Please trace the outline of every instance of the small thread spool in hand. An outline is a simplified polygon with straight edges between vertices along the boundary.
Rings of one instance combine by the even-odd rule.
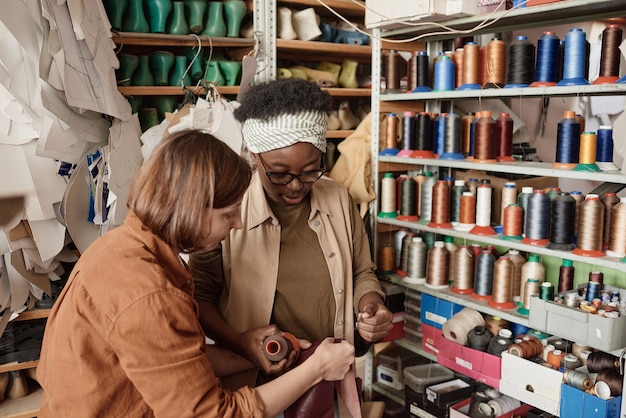
[[[263,353],[267,359],[273,362],[278,362],[287,357],[294,349],[299,354],[300,348],[298,339],[291,333],[284,332],[283,335],[274,335],[266,337],[263,343]]]

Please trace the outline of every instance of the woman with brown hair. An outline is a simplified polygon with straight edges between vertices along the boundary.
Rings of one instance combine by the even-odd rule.
[[[354,348],[348,342],[336,343],[327,338],[307,362],[266,385],[256,388],[245,387],[233,392],[221,389],[217,376],[253,367],[248,361],[205,344],[205,337],[198,320],[198,308],[193,298],[193,283],[188,267],[179,254],[211,250],[219,245],[232,228],[241,228],[241,200],[251,178],[250,165],[213,136],[197,131],[183,131],[167,137],[141,168],[131,189],[129,203],[130,212],[124,224],[100,237],[81,256],[48,319],[37,375],[44,391],[39,417],[167,417],[271,417],[283,410],[307,390],[321,380],[338,380],[344,377],[354,359]],[[301,341],[304,349],[311,343]]]

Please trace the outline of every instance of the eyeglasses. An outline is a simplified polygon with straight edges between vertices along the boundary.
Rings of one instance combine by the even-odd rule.
[[[257,154],[260,162],[265,172],[271,183],[278,185],[286,185],[293,181],[296,177],[301,183],[309,184],[314,183],[320,179],[326,171],[323,165],[320,169],[317,170],[305,171],[298,174],[295,174],[287,172],[269,172],[266,168],[260,154]]]

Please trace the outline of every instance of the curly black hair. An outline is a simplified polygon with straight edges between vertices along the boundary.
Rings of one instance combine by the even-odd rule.
[[[253,118],[263,120],[283,114],[295,114],[300,112],[313,110],[329,112],[334,108],[333,99],[328,93],[322,90],[313,82],[295,78],[287,78],[269,81],[253,86],[245,95],[240,106],[234,112],[235,118],[241,122],[249,118]]]

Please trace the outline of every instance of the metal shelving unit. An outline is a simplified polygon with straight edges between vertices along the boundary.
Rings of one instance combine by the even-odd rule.
[[[523,162],[486,164],[463,160],[420,159],[379,156],[381,102],[384,109],[406,107],[409,102],[428,102],[434,109],[444,101],[467,99],[481,99],[564,97],[603,95],[623,95],[626,91],[626,84],[492,89],[461,91],[448,91],[421,93],[381,93],[382,61],[383,39],[391,37],[409,40],[430,42],[428,49],[437,50],[439,41],[463,35],[451,30],[467,31],[463,34],[474,35],[566,24],[583,21],[600,20],[626,14],[626,2],[622,0],[597,1],[579,0],[566,0],[533,7],[502,11],[487,15],[468,16],[435,23],[421,22],[417,25],[372,30],[372,135],[371,142],[373,185],[376,196],[380,196],[380,169],[391,171],[413,170],[421,167],[455,169],[476,169],[494,172],[566,178],[611,183],[626,184],[626,176],[619,171],[595,173],[557,169],[548,163]],[[578,262],[596,265],[626,272],[626,264],[617,259],[608,257],[596,258],[578,256],[569,252],[558,251],[502,239],[498,236],[479,236],[451,229],[432,228],[425,224],[378,217],[378,200],[370,204],[372,231],[378,231],[378,225],[407,228],[452,236],[470,241],[510,248],[561,258],[565,256]],[[391,282],[490,314],[499,316],[509,321],[528,326],[530,320],[513,310],[503,310],[492,308],[485,302],[473,299],[469,296],[459,295],[447,290],[435,290],[422,285],[406,284],[399,276],[391,275],[386,278]],[[364,382],[378,392],[393,397],[387,390],[372,382]],[[491,23],[476,30],[474,28],[486,20]],[[373,234],[373,246],[377,248],[377,234]],[[411,349],[405,340],[398,343]],[[444,32],[441,25],[448,27],[450,31]]]

